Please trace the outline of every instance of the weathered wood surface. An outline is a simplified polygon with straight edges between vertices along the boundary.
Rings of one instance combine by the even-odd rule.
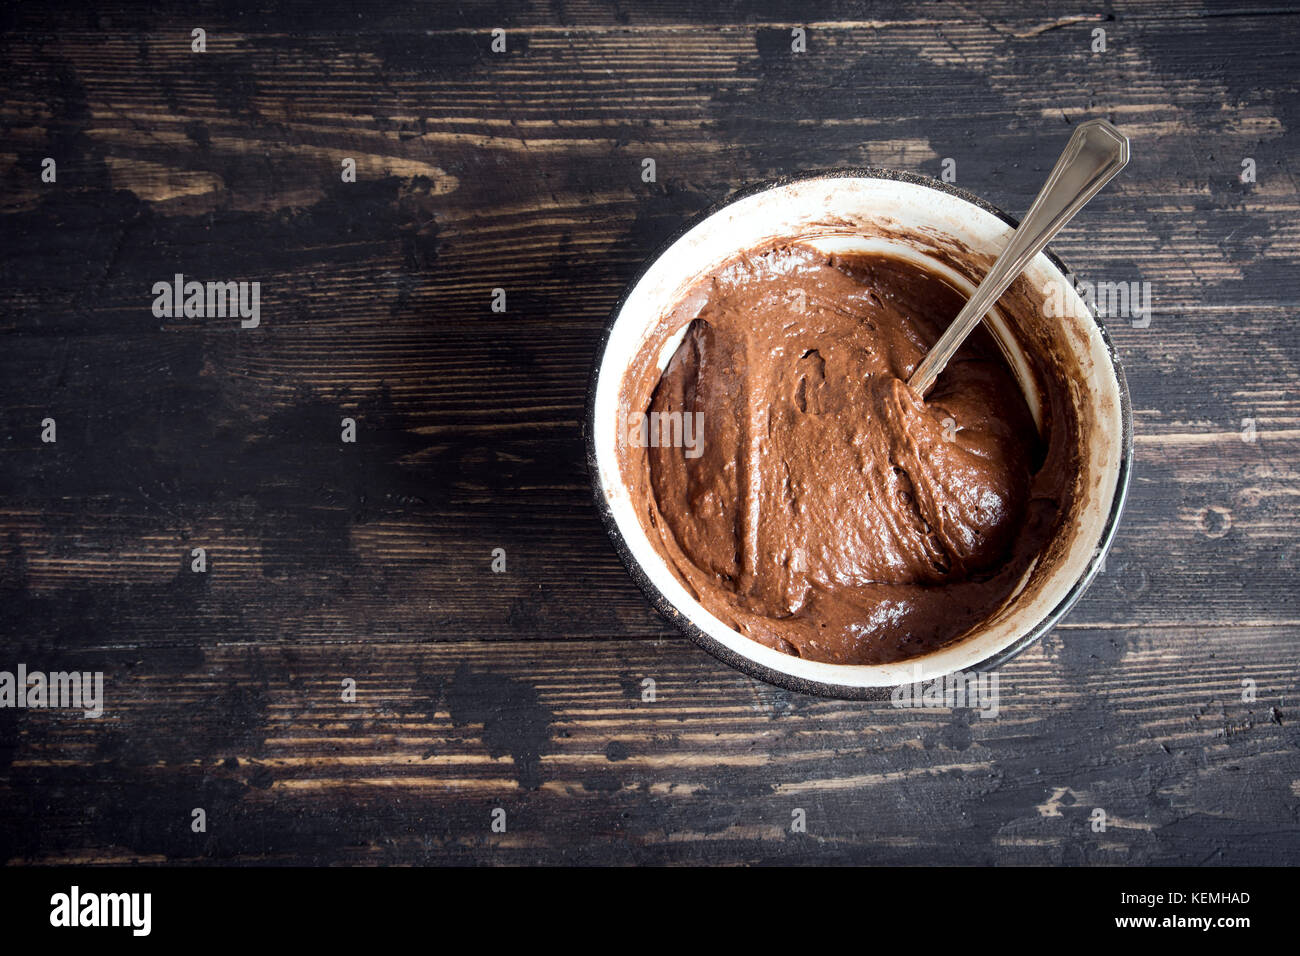
[[[96,722],[55,712],[0,710],[0,860],[31,861],[520,862],[755,861],[1269,863],[1300,862],[1297,567],[1300,202],[1296,186],[1299,14],[1193,3],[1085,4],[843,4],[821,16],[804,4],[616,4],[404,6],[363,13],[333,2],[241,19],[99,3],[93,12],[30,5],[4,11],[0,295],[0,667],[103,669],[107,712]],[[1110,322],[1134,392],[1138,459],[1130,506],[1105,573],[1049,639],[1003,669],[1000,716],[815,700],[763,686],[712,661],[654,614],[619,563],[591,506],[578,427],[596,338],[625,280],[682,220],[745,183],[809,167],[873,162],[935,175],[951,156],[960,185],[1021,214],[1076,121],[1108,116],[1134,140],[1133,164],[1052,247],[1083,279],[1151,283],[1151,325]],[[260,280],[262,323],[153,317],[151,286],[180,272],[196,280]],[[789,52],[793,25],[808,27],[808,52]],[[191,547],[207,548],[207,574],[187,569]],[[341,417],[358,420],[357,444],[339,442]],[[794,807],[807,810],[808,834],[788,833]],[[489,52],[491,28],[507,29],[507,53]],[[190,810],[207,809],[208,833],[191,833]],[[359,681],[357,704],[338,700],[345,677]],[[507,833],[489,832],[492,808],[507,810]],[[58,443],[40,442],[43,418],[57,419]],[[641,182],[641,158],[656,159],[658,183]],[[340,182],[342,158],[357,160],[357,183]],[[190,52],[192,28],[207,30],[207,52]],[[40,181],[44,157],[57,159],[57,183]],[[493,288],[507,289],[507,312],[489,310]],[[495,547],[507,550],[508,573],[490,571]],[[1106,29],[1107,52],[1090,52],[1093,28]],[[1240,182],[1243,158],[1255,159],[1258,182]],[[641,702],[642,678],[656,680],[657,701]],[[1098,806],[1111,822],[1104,834],[1088,826]]]

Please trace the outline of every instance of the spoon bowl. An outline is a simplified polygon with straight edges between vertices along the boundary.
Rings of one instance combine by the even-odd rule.
[[[750,675],[793,690],[842,698],[888,698],[892,687],[949,674],[994,668],[1038,640],[1076,603],[1100,567],[1116,529],[1126,493],[1132,457],[1131,416],[1124,376],[1107,334],[1075,290],[1070,272],[1048,252],[1036,254],[989,314],[988,327],[1008,356],[1032,410],[1041,401],[1033,392],[1034,369],[1057,379],[1057,392],[1069,400],[1043,424],[1068,431],[1077,471],[1073,496],[1050,542],[1000,609],[952,643],[927,654],[892,664],[840,665],[795,658],[752,640],[711,615],[683,585],[655,546],[623,472],[620,453],[626,434],[625,385],[656,365],[661,370],[692,315],[683,293],[738,252],[816,237],[818,242],[844,243],[864,252],[884,252],[949,271],[959,290],[969,295],[1010,241],[1017,223],[993,206],[963,190],[903,171],[850,168],[807,173],[748,187],[688,223],[646,262],[618,300],[599,347],[589,390],[585,427],[588,463],[598,510],[625,565],[657,609],[708,652]],[[1048,302],[1063,296],[1066,315],[1056,317]]]

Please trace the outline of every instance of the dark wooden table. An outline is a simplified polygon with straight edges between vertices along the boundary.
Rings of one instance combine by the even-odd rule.
[[[281,14],[224,15],[187,4],[28,4],[4,10],[0,302],[0,669],[104,671],[104,715],[96,721],[61,710],[0,708],[0,858],[6,861],[404,863],[493,862],[1300,863],[1298,374],[1300,14],[1211,3],[856,3],[819,13],[803,3],[617,3],[394,5],[389,11],[328,0]],[[594,346],[616,296],[644,258],[688,217],[744,184],[808,167],[873,163],[937,176],[951,157],[959,185],[1021,215],[1075,123],[1094,115],[1112,119],[1133,139],[1132,165],[1052,247],[1085,280],[1151,283],[1151,324],[1111,319],[1135,401],[1137,463],[1130,504],[1107,568],[1065,623],[1002,671],[1000,716],[821,700],[773,689],[716,663],[656,616],[619,562],[592,506],[579,429]],[[260,281],[260,325],[242,329],[237,318],[155,317],[153,286],[179,273],[194,281]],[[806,27],[806,52],[791,52],[793,26]],[[492,28],[506,29],[506,52],[492,52]]]

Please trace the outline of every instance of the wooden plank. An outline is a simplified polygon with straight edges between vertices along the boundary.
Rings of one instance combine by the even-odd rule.
[[[64,656],[61,666],[105,670],[105,714],[96,721],[44,711],[1,711],[9,761],[0,790],[10,811],[0,825],[10,862],[143,859],[303,862],[681,862],[694,860],[1021,863],[1278,863],[1295,859],[1300,833],[1293,814],[1297,773],[1295,722],[1283,719],[1299,675],[1286,631],[1257,627],[1240,631],[1148,630],[1058,633],[1002,671],[996,717],[968,708],[914,709],[820,700],[776,690],[724,668],[683,640],[434,645],[349,642],[274,648],[246,645],[204,650],[90,651]],[[188,826],[193,807],[207,810],[208,832],[196,836]],[[789,833],[795,808],[807,812],[808,834]],[[357,703],[341,703],[341,681],[357,679]],[[490,813],[505,808],[507,833],[490,833]],[[1256,681],[1257,700],[1242,702],[1242,679]],[[1106,832],[1091,832],[1095,808],[1107,812]],[[655,681],[655,701],[641,699],[646,677]]]

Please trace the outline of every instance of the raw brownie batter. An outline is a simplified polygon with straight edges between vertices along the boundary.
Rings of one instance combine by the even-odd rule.
[[[1015,588],[1052,531],[1063,475],[1042,474],[1045,447],[1016,380],[987,332],[979,330],[946,369],[925,401],[910,391],[905,380],[963,304],[963,296],[930,271],[889,257],[833,257],[806,246],[791,245],[738,257],[703,280],[688,297],[701,306],[650,395],[646,418],[659,427],[628,436],[641,458],[638,506],[649,521],[653,537],[683,581],[713,615],[754,639],[790,654],[832,663],[881,663],[905,659],[954,641],[997,609]]]

